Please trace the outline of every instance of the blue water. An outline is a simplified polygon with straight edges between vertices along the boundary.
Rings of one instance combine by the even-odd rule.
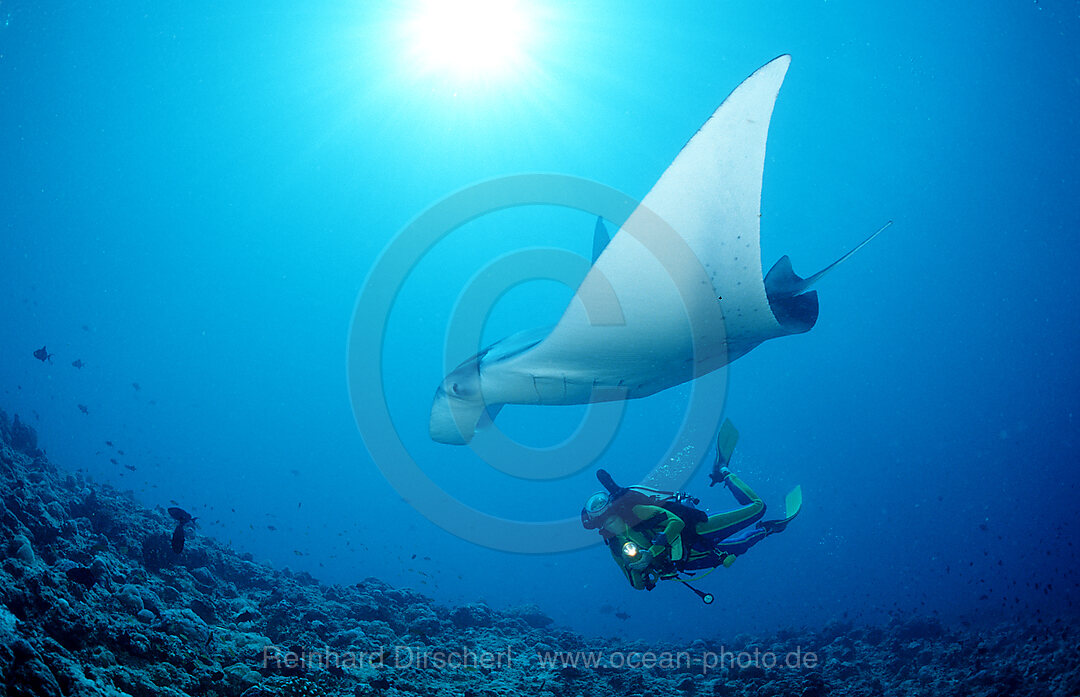
[[[537,32],[519,73],[489,85],[416,70],[397,31],[409,3],[59,3],[5,1],[0,4],[0,298],[0,406],[35,425],[52,460],[134,493],[149,506],[177,501],[199,515],[206,533],[274,564],[346,584],[373,575],[448,602],[539,603],[559,622],[590,633],[690,637],[856,618],[879,622],[892,612],[937,612],[951,619],[1075,616],[1077,609],[1078,343],[1080,22],[1074,2],[833,2],[528,4]],[[734,468],[778,510],[786,489],[801,482],[807,506],[792,527],[701,584],[720,598],[708,611],[681,586],[633,592],[601,546],[563,554],[513,554],[479,547],[439,529],[392,489],[373,462],[354,420],[346,369],[349,331],[358,294],[381,251],[417,215],[455,190],[503,175],[546,171],[592,179],[640,198],[724,97],[756,68],[783,52],[794,57],[772,119],[764,178],[762,240],[764,268],[786,253],[803,275],[818,270],[891,218],[895,226],[820,284],[821,318],[811,333],[770,341],[733,364],[715,408],[743,433]],[[477,271],[513,250],[547,245],[589,255],[593,218],[576,211],[526,206],[491,214],[465,226],[415,266],[385,327],[387,400],[399,434],[427,475],[456,498],[491,515],[533,521],[573,517],[596,485],[596,465],[627,479],[640,477],[663,451],[686,397],[679,389],[630,404],[626,429],[599,462],[559,481],[523,482],[491,470],[471,449],[433,444],[427,437],[427,409],[444,372],[442,346],[454,300]],[[572,291],[548,280],[516,287],[493,308],[484,337],[556,322]],[[535,444],[552,444],[569,433],[581,410],[508,407],[498,419],[507,432]],[[732,503],[700,470],[688,485],[715,511]],[[50,364],[31,356],[43,344],[56,356]]]

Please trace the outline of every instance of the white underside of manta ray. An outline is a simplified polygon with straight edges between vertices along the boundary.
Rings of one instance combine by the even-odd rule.
[[[470,441],[483,414],[495,414],[503,404],[564,405],[645,397],[722,367],[768,339],[810,331],[818,317],[818,298],[808,287],[880,232],[819,273],[805,279],[796,276],[786,255],[762,278],[760,244],[760,202],[767,134],[773,106],[791,60],[786,54],[766,64],[737,87],[682,150],[649,193],[602,250],[555,328],[518,333],[499,341],[457,367],[436,391],[428,427],[433,441],[460,445]]]

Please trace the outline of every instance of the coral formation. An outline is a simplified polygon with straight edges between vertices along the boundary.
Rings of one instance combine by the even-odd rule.
[[[502,612],[478,602],[449,609],[422,595],[369,578],[347,587],[322,585],[306,574],[272,570],[201,535],[189,540],[180,553],[174,553],[168,536],[174,522],[164,510],[147,510],[106,485],[91,485],[81,475],[64,472],[45,459],[32,429],[0,412],[0,527],[6,552],[0,569],[0,677],[10,697],[205,695],[248,697],[447,695],[470,697],[525,694],[559,697],[578,695],[802,695],[1075,695],[1080,693],[1080,630],[1065,624],[987,628],[950,627],[928,618],[897,619],[885,627],[833,623],[819,629],[781,631],[772,636],[740,636],[725,645],[700,639],[683,646],[587,638],[559,628],[535,605]]]

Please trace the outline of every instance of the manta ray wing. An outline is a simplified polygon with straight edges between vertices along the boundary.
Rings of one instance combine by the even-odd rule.
[[[771,310],[762,277],[760,247],[760,200],[767,134],[773,106],[791,59],[786,55],[773,60],[750,76],[732,93],[685,146],[642,202],[601,253],[552,334],[522,359],[543,370],[550,367],[568,379],[599,386],[626,388],[628,397],[644,396],[720,367],[765,340],[788,333]],[[621,315],[623,324],[603,321],[603,317]],[[617,313],[607,307],[613,297],[618,304]]]
[[[795,274],[786,256],[763,279],[760,243],[761,194],[767,137],[774,104],[791,61],[786,54],[766,64],[738,86],[680,152],[640,204],[605,246],[603,223],[598,220],[594,236],[595,261],[555,328],[543,340],[510,337],[461,365],[443,381],[433,402],[429,428],[432,438],[443,443],[468,443],[484,411],[503,404],[573,404],[642,397],[687,381],[731,362],[767,339],[808,331],[817,320],[818,296],[807,288],[855,251],[805,280]]]

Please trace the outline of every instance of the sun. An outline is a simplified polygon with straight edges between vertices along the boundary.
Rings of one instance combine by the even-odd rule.
[[[512,0],[422,0],[403,24],[403,37],[408,55],[415,69],[427,76],[448,79],[461,83],[502,81],[521,74],[528,60],[533,36],[533,24],[526,7]]]

